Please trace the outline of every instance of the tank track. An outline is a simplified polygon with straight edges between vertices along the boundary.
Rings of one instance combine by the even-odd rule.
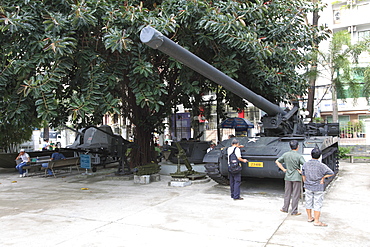
[[[333,146],[323,150],[322,158],[322,162],[328,166],[334,173],[335,175],[331,177],[325,179],[325,188],[334,180],[336,176],[339,171],[339,164],[338,151],[338,147],[334,146]]]
[[[229,185],[229,181],[227,177],[223,176],[220,172],[219,167],[219,165],[214,163],[206,163],[204,166],[206,170],[207,175],[213,180],[219,184],[224,185]]]
[[[338,172],[339,168],[339,167],[338,148],[336,146],[330,147],[324,150],[323,151],[322,158],[322,162],[325,164],[336,173]]]

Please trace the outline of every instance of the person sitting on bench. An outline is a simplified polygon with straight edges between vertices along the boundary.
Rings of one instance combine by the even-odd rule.
[[[59,153],[60,148],[55,148],[54,152],[51,157],[51,160],[64,160],[66,159],[64,155],[61,153]],[[52,169],[47,169],[47,171],[49,175],[53,175],[53,174],[51,170]],[[43,163],[42,166],[44,167],[48,167],[48,163]]]
[[[24,149],[21,149],[19,152],[19,154],[16,159],[17,165],[16,164],[16,169],[19,171],[20,177],[24,177],[26,176],[26,172],[23,169],[24,166],[28,165],[28,162],[30,162],[30,156],[26,153]]]

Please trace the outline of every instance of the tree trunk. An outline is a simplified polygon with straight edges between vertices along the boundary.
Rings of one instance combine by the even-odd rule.
[[[44,140],[49,139],[49,128],[48,124],[45,124],[45,127],[43,129],[43,138]]]
[[[154,149],[153,134],[155,130],[155,126],[151,123],[149,118],[150,112],[147,108],[142,108],[136,104],[136,99],[130,89],[127,87],[127,91],[123,90],[123,100],[126,100],[127,105],[123,106],[131,108],[131,113],[128,115],[126,115],[130,120],[133,125],[134,144],[129,155],[130,156],[129,163],[130,168],[147,164],[153,160],[154,156]],[[127,93],[127,96],[124,94]]]
[[[315,96],[315,92],[316,86],[315,88],[316,83],[317,65],[317,63],[315,59],[310,70],[313,75],[312,76],[309,80],[309,87],[308,96],[307,109],[309,113],[309,114],[307,117],[311,119],[311,123],[312,122],[314,114],[314,108]]]
[[[130,165],[131,168],[147,164],[151,162],[153,158],[154,148],[153,143],[152,132],[148,131],[146,127],[144,126],[136,126],[134,129],[134,143],[136,144],[134,148],[132,149],[132,153]]]
[[[309,89],[308,96],[307,109],[309,113],[307,117],[311,119],[311,123],[312,122],[314,113],[315,91],[316,80],[317,74],[317,54],[315,54],[314,59],[313,57],[311,68],[310,67],[311,76],[309,80]],[[313,14],[312,24],[313,26],[317,26],[318,24],[319,16],[317,11],[314,11]],[[313,0],[312,3],[317,3],[317,0]],[[313,44],[316,45],[317,47],[317,44]]]
[[[332,112],[333,123],[338,123],[338,109],[337,96],[336,87],[334,82],[332,82],[332,102],[333,114]]]

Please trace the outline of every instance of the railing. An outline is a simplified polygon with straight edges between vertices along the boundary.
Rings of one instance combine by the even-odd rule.
[[[340,135],[339,133],[340,140],[340,144],[365,144],[366,142],[366,134],[364,129],[363,126],[359,125],[348,124],[346,125],[341,124],[340,127]]]

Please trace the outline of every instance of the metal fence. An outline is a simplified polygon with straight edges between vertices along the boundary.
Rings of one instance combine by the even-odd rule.
[[[365,129],[362,122],[354,123],[350,122],[347,124],[340,124],[340,133],[339,135],[341,144],[361,144],[366,143],[366,136]]]
[[[355,123],[355,124],[348,123],[350,124],[341,124],[340,127],[340,137],[343,138],[365,138],[365,129],[361,123],[359,124]]]

